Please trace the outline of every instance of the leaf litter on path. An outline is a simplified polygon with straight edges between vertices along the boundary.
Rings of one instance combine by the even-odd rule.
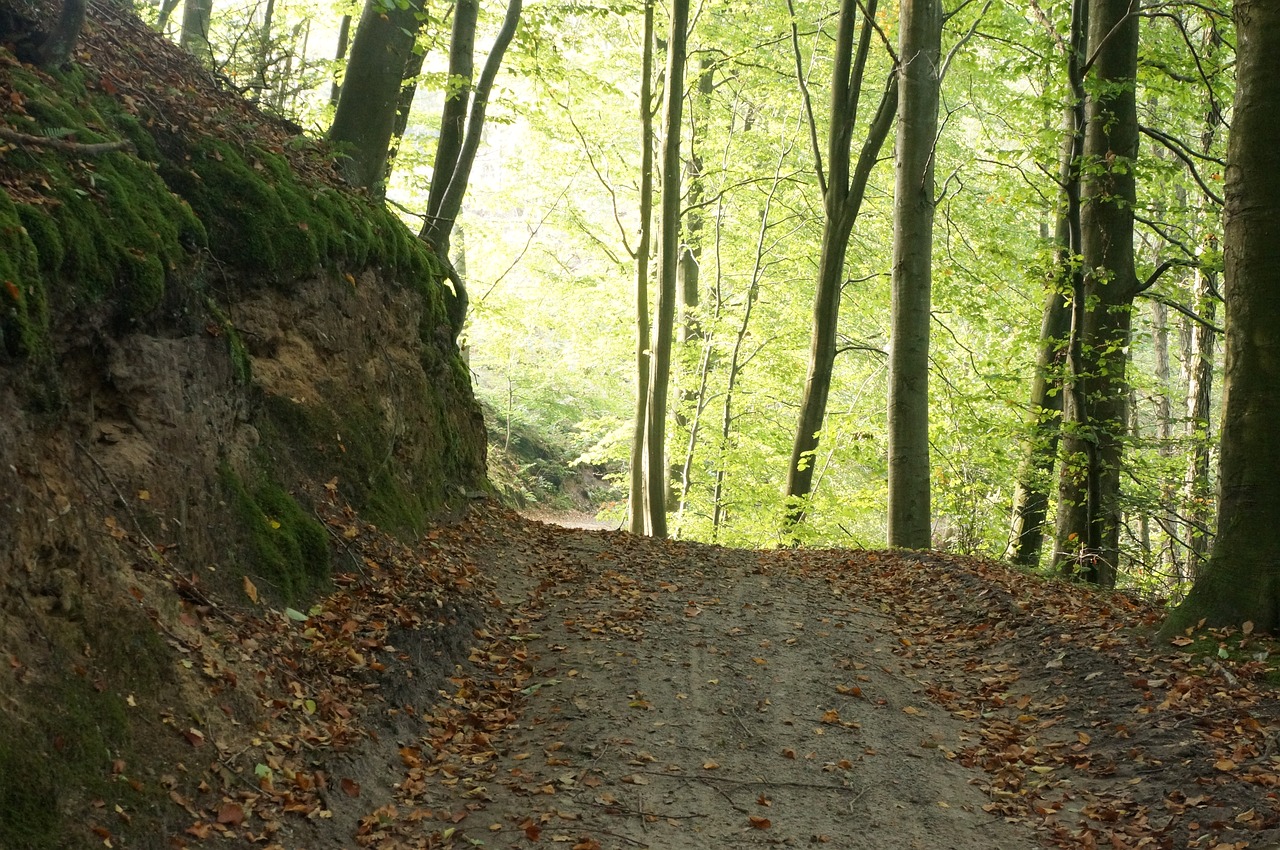
[[[432,533],[418,550],[395,551],[370,529],[331,517],[359,569],[343,577],[300,648],[305,624],[277,623],[254,638],[260,654],[288,656],[272,643],[283,634],[312,659],[291,672],[302,694],[280,711],[312,733],[279,734],[270,776],[230,801],[243,807],[243,824],[215,806],[190,836],[240,834],[271,846],[413,847],[719,848],[787,845],[894,848],[1268,848],[1280,841],[1280,757],[1275,693],[1260,682],[1264,664],[1202,661],[1152,643],[1148,635],[1160,612],[1144,603],[1018,573],[996,563],[939,554],[828,550],[747,551],[553,527],[485,505]],[[279,775],[293,775],[288,795],[279,794]],[[438,639],[452,619],[451,648]],[[428,659],[414,645],[436,647]]]

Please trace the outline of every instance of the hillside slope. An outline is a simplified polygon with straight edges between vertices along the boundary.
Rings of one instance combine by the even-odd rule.
[[[190,752],[197,731],[267,729],[297,660],[229,656],[213,667],[192,663],[192,653],[211,648],[198,623],[213,610],[227,623],[245,611],[301,609],[330,589],[342,530],[359,521],[413,539],[438,515],[485,491],[485,432],[445,310],[446,293],[432,255],[378,203],[343,190],[328,151],[224,92],[191,59],[111,3],[94,3],[72,65],[52,74],[22,63],[11,50],[31,21],[51,14],[38,3],[0,4],[0,451],[0,848],[102,846],[104,829],[117,846],[167,846],[177,803],[208,791],[204,754],[216,765],[221,751]],[[440,589],[442,613],[458,589]]]

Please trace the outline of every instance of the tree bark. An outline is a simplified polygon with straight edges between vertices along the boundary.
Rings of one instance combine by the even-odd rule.
[[[329,132],[329,140],[344,146],[343,170],[348,181],[354,185],[376,192],[382,185],[390,143],[393,134],[403,75],[415,41],[423,11],[423,0],[410,0],[403,8],[394,4],[388,9],[378,0],[367,0],[350,49],[350,55],[333,122]]]
[[[437,255],[445,265],[454,288],[446,304],[455,342],[464,325],[469,301],[464,280],[448,262],[450,236],[468,187],[470,174],[482,137],[489,97],[506,51],[518,29],[522,8],[522,0],[510,0],[502,24],[475,86],[461,146],[452,164],[436,162],[433,172],[430,194],[438,197],[438,206],[430,206],[419,237],[433,246]],[[443,192],[437,196],[437,185],[445,186]]]
[[[854,46],[855,20],[858,13],[858,0],[842,0],[835,49],[828,142],[827,171],[823,171],[815,124],[810,120],[818,181],[823,190],[824,226],[819,256],[808,366],[785,487],[787,502],[783,533],[794,539],[793,529],[803,520],[813,485],[814,460],[825,416],[835,358],[840,302],[844,279],[844,262],[853,226],[859,213],[869,177],[897,111],[899,87],[895,76],[890,79],[851,174],[851,148],[876,10],[876,0],[866,0],[866,14],[855,54]],[[798,78],[806,97],[796,30],[792,25]]]
[[[638,535],[645,533],[645,497],[644,454],[650,365],[649,268],[651,240],[653,177],[653,112],[652,105],[654,0],[645,0],[642,57],[642,72],[639,99],[641,135],[641,159],[639,200],[640,230],[636,254],[635,312],[636,334],[635,360],[637,384],[630,459],[629,530]]]
[[[446,88],[426,213],[428,227],[432,226],[439,215],[445,192],[460,157],[466,126],[466,118],[471,96],[474,71],[474,45],[478,14],[478,0],[459,0],[455,4],[451,36]]]
[[[184,4],[180,37],[180,45],[200,59],[208,68],[213,66],[213,58],[211,45],[209,40],[213,0],[185,0]]]
[[[680,208],[681,204],[680,151],[685,75],[685,59],[690,0],[672,0],[663,115],[662,179],[660,209],[659,252],[659,275],[649,391],[646,413],[646,440],[644,457],[646,477],[646,531],[654,537],[667,537],[666,506],[668,468],[666,460],[666,421],[676,300],[680,237]]]
[[[887,538],[890,546],[925,550],[931,546],[930,484],[928,433],[928,356],[931,321],[931,280],[934,207],[934,167],[940,88],[940,49],[942,17],[941,0],[903,0],[901,7],[899,88],[900,106],[896,144],[891,337],[889,364],[888,505]]]
[[[70,59],[87,15],[87,0],[64,0],[57,20],[51,31],[43,37],[36,51],[35,61],[41,67],[47,69],[55,69],[67,63]]]
[[[1082,292],[1074,296],[1070,376],[1064,407],[1064,462],[1060,477],[1055,566],[1063,572],[1106,587],[1114,586],[1118,566],[1121,517],[1120,482],[1128,396],[1125,374],[1133,301],[1138,291],[1133,252],[1134,161],[1137,153],[1138,133],[1135,88],[1139,18],[1130,14],[1131,0],[1090,0],[1087,31],[1093,78],[1087,101],[1081,212],[1081,251],[1085,274]]]
[[[1235,7],[1237,46],[1237,81],[1225,184],[1224,237],[1227,325],[1218,527],[1210,558],[1186,600],[1170,615],[1162,631],[1166,636],[1196,625],[1202,618],[1208,626],[1239,626],[1250,621],[1258,632],[1280,633],[1280,440],[1275,439],[1275,424],[1280,418],[1280,283],[1275,270],[1280,269],[1280,171],[1274,165],[1274,140],[1280,136],[1280,74],[1275,73],[1275,57],[1280,54],[1280,6],[1270,0],[1237,0]]]

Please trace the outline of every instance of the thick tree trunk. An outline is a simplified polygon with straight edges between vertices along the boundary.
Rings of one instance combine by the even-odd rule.
[[[855,54],[854,37],[858,7],[856,0],[842,0],[834,58],[826,174],[817,153],[816,128],[811,120],[810,129],[814,142],[818,181],[824,192],[824,227],[819,256],[808,366],[785,487],[787,501],[784,533],[791,537],[793,528],[803,520],[812,490],[815,459],[827,406],[836,351],[840,301],[844,279],[844,262],[852,230],[860,210],[869,176],[894,120],[898,102],[897,77],[890,79],[859,154],[856,166],[851,170],[851,149],[877,5],[875,0],[866,2],[866,14]],[[800,71],[799,48],[793,25],[798,75]]]
[[[903,0],[901,7],[899,90],[900,102],[896,149],[891,337],[889,365],[888,506],[887,539],[890,546],[927,550],[931,544],[930,486],[928,434],[928,356],[931,321],[931,280],[934,207],[934,166],[940,87],[940,48],[942,17],[941,0]]]
[[[642,57],[642,73],[639,101],[641,133],[641,166],[639,199],[640,231],[635,260],[636,264],[635,306],[636,340],[635,359],[637,384],[630,459],[629,530],[636,535],[645,533],[645,481],[644,456],[650,364],[649,269],[652,225],[653,159],[653,112],[652,105],[654,0],[645,0]]]
[[[214,64],[211,45],[209,40],[213,0],[185,0],[184,4],[180,37],[180,44],[210,68]]]
[[[56,69],[69,61],[86,18],[87,10],[87,0],[64,0],[57,20],[51,31],[44,36],[37,49],[35,60],[37,64],[46,69]]]
[[[1280,278],[1280,171],[1274,164],[1274,140],[1280,136],[1280,74],[1275,73],[1275,57],[1280,54],[1280,5],[1270,0],[1236,0],[1235,9],[1237,40],[1237,82],[1225,185],[1225,232],[1227,332],[1218,526],[1210,558],[1186,600],[1169,617],[1162,632],[1167,635],[1195,625],[1202,619],[1210,626],[1240,625],[1250,621],[1257,631],[1280,633],[1280,441],[1274,436],[1280,418]]]
[[[330,140],[342,146],[346,155],[343,164],[345,176],[353,185],[375,191],[381,187],[390,143],[393,134],[403,75],[415,41],[423,8],[423,0],[410,0],[403,8],[393,4],[389,9],[377,0],[367,0],[353,41],[333,123],[329,131]]]
[[[646,414],[645,470],[646,474],[646,531],[653,536],[666,538],[667,534],[666,509],[668,469],[666,457],[666,422],[676,301],[680,238],[680,150],[689,4],[689,0],[672,0],[663,117],[662,175],[659,241],[659,276],[649,392]]]
[[[1133,300],[1138,291],[1133,252],[1134,163],[1138,139],[1135,85],[1137,58],[1138,18],[1130,14],[1131,0],[1090,0],[1087,50],[1093,61],[1086,112],[1081,218],[1081,250],[1085,274],[1083,297],[1074,298],[1070,385],[1064,404],[1064,460],[1060,480],[1055,565],[1064,572],[1107,587],[1114,585],[1118,563],[1121,516],[1120,482],[1128,396],[1125,373]]]

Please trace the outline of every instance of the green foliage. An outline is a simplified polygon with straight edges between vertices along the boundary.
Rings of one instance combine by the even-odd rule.
[[[294,497],[265,475],[251,490],[227,465],[221,468],[222,483],[248,536],[257,574],[277,589],[283,601],[291,604],[304,600],[325,585],[330,573],[330,557],[328,536],[322,525],[299,505]]]

